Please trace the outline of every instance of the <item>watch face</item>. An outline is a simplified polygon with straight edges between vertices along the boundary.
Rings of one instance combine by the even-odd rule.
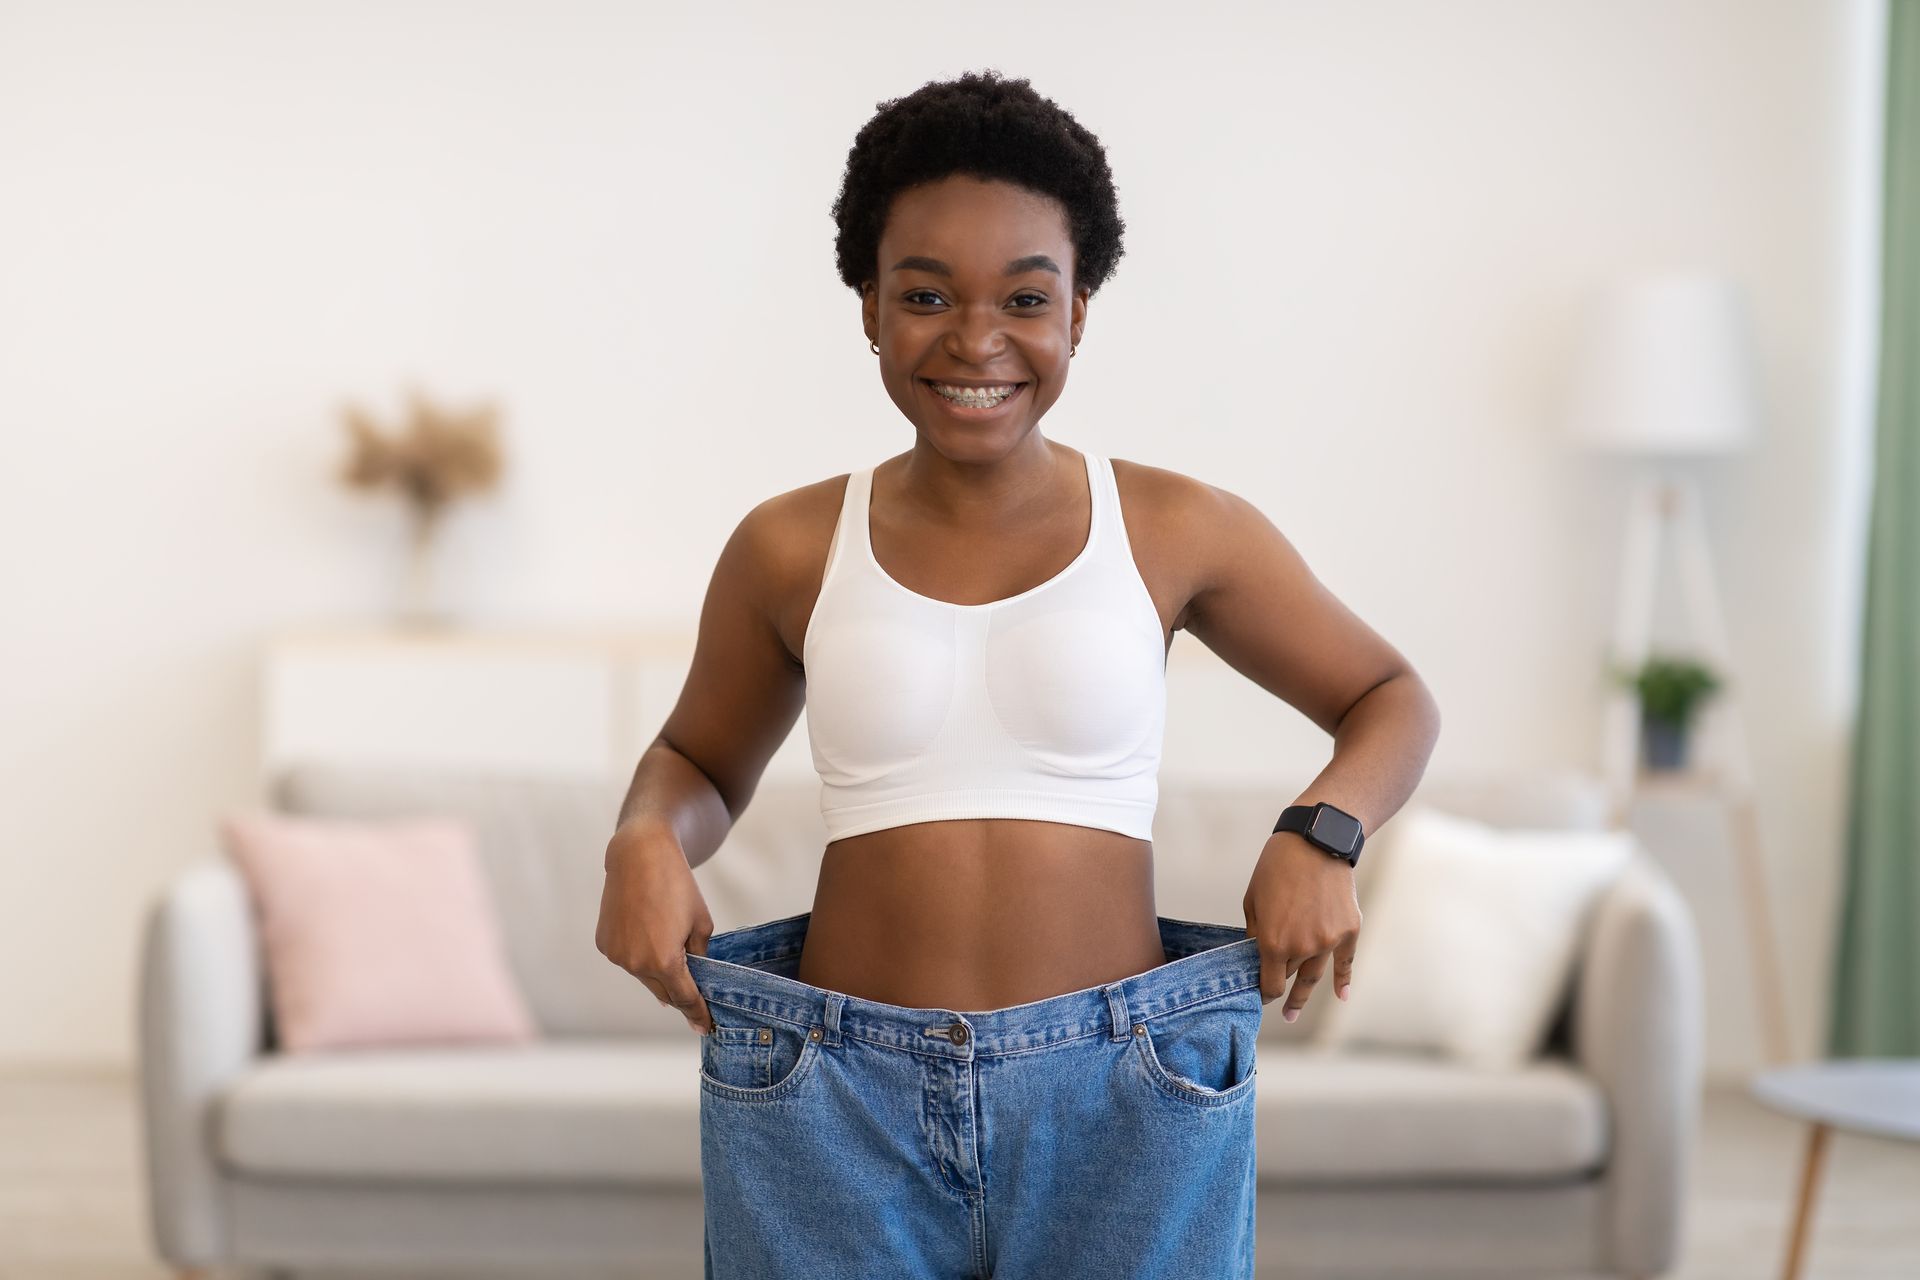
[[[1344,855],[1351,855],[1358,844],[1362,834],[1361,824],[1353,816],[1323,804],[1316,809],[1307,831],[1319,842]]]

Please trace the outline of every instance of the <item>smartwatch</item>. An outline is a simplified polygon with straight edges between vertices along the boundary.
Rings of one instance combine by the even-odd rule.
[[[1326,802],[1310,805],[1295,805],[1285,808],[1273,829],[1274,833],[1288,831],[1301,834],[1311,843],[1352,866],[1356,865],[1365,839],[1361,824],[1357,818]]]

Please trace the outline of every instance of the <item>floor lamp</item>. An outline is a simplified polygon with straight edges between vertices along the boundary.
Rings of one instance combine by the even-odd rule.
[[[1740,452],[1755,435],[1756,399],[1744,305],[1735,283],[1706,273],[1677,272],[1633,278],[1602,291],[1577,354],[1569,404],[1568,435],[1578,448],[1640,460],[1640,472],[1630,495],[1610,657],[1619,666],[1637,669],[1648,656],[1663,550],[1675,550],[1693,647],[1723,675],[1731,671],[1730,648],[1696,484],[1688,463]],[[1635,689],[1610,681],[1603,721],[1602,762],[1614,826],[1624,826],[1633,795],[1642,789],[1695,789],[1715,794],[1728,809],[1741,884],[1765,1051],[1775,1064],[1789,1055],[1783,992],[1766,891],[1766,873],[1739,688],[1726,678],[1715,703],[1725,730],[1718,767],[1696,765],[1674,773],[1649,773],[1640,766],[1641,703]]]

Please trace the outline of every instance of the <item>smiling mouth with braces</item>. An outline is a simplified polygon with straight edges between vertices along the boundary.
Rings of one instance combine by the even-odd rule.
[[[943,384],[933,380],[927,380],[928,385],[938,395],[954,403],[973,406],[990,406],[1001,402],[1018,392],[1023,383],[1007,384],[1005,390],[995,394],[985,394],[981,389],[963,388],[952,388],[952,384]]]

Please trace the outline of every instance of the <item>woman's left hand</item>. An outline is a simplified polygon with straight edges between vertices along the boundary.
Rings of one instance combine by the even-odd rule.
[[[1292,1023],[1325,970],[1329,957],[1333,959],[1335,995],[1346,1000],[1361,918],[1353,867],[1293,832],[1276,832],[1269,838],[1255,866],[1243,903],[1248,935],[1260,940],[1262,1002],[1269,1002],[1287,991],[1287,979],[1295,978],[1281,1014]]]

